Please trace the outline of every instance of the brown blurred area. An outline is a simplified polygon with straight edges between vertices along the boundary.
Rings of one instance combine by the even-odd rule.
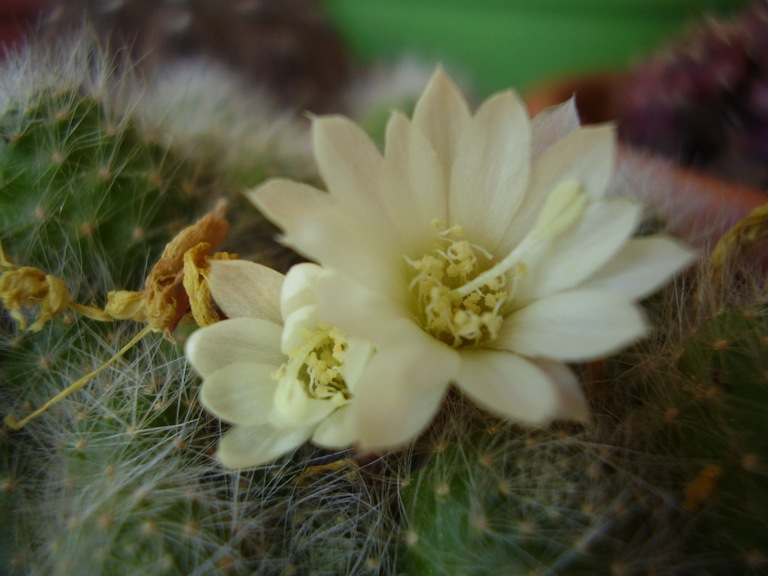
[[[0,9],[0,21],[3,45],[18,44],[24,32],[48,41],[71,34],[81,34],[84,24],[112,54],[128,53],[141,72],[151,76],[169,65],[191,63],[212,62],[230,69],[248,83],[270,95],[279,107],[325,113],[337,109],[339,100],[350,78],[352,66],[343,42],[329,23],[318,2],[313,0],[86,0],[75,2],[68,0],[4,0]]]

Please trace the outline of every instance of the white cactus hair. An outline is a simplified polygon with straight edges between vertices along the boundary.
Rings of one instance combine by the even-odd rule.
[[[4,112],[9,104],[23,102],[44,87],[56,89],[74,89],[98,98],[107,106],[120,106],[113,111],[120,112],[131,109],[138,95],[143,89],[135,74],[134,68],[127,57],[111,57],[87,28],[83,28],[79,33],[49,41],[43,41],[33,38],[21,46],[8,52],[0,65],[0,113]]]
[[[334,566],[344,574],[390,573],[393,526],[384,489],[356,469],[325,468],[328,462],[342,461],[346,454],[330,455],[308,449],[263,469],[227,473],[212,456],[222,428],[195,402],[199,380],[187,366],[181,349],[151,334],[83,388],[27,424],[20,432],[0,432],[0,511],[6,524],[0,536],[0,565],[14,574],[92,574],[105,573],[202,575],[215,573],[252,574],[304,573],[320,565]],[[203,148],[201,142],[212,133],[229,152],[246,142],[234,164],[285,139],[276,151],[298,171],[303,170],[302,133],[287,117],[262,108],[241,118],[250,102],[231,78],[225,81],[213,70],[200,77],[182,70],[167,86],[146,86],[127,64],[115,65],[85,33],[54,47],[31,45],[10,56],[0,69],[0,114],[12,106],[23,109],[42,87],[95,98],[119,118],[135,120],[145,133],[165,133],[169,144],[192,156]],[[139,330],[132,324],[101,325],[69,315],[55,319],[36,334],[21,334],[4,310],[0,316],[0,395],[3,415],[22,416],[115,355]],[[109,256],[95,243],[87,256],[63,246],[43,251],[39,243],[14,247],[13,261],[44,266],[49,271],[69,270],[66,280],[72,295],[84,290],[97,300],[114,287],[109,274]],[[174,120],[164,116],[178,81],[196,86],[185,98],[204,98],[207,87],[217,84],[221,88],[206,99],[207,124]],[[61,260],[88,256],[97,271],[86,276],[82,263]],[[30,262],[28,252],[45,252],[45,262]],[[265,129],[258,134],[246,133],[257,124]],[[213,106],[233,107],[213,113]]]
[[[189,61],[168,63],[154,74],[141,98],[137,119],[146,131],[155,134],[171,146],[187,150],[192,154],[204,153],[215,158],[221,168],[230,171],[242,170],[257,159],[265,159],[300,177],[306,178],[315,174],[309,135],[309,121],[296,110],[280,108],[268,94],[248,85],[231,70],[204,58]]]

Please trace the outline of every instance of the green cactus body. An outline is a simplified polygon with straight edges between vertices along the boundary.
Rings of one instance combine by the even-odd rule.
[[[128,118],[117,119],[97,97],[78,94],[77,90],[45,88],[25,101],[8,106],[0,121],[0,226],[3,243],[10,256],[20,264],[37,266],[53,274],[62,274],[71,284],[84,274],[93,282],[107,282],[119,288],[137,288],[150,258],[172,235],[169,225],[178,220],[188,221],[191,215],[190,193],[199,187],[193,167],[175,158],[162,146],[143,139]],[[96,263],[93,259],[101,248],[109,256],[108,260]]]
[[[672,560],[678,552],[664,522],[664,507],[656,494],[649,490],[631,451],[619,447],[620,433],[607,442],[617,423],[599,422],[589,430],[561,428],[529,432],[475,412],[459,403],[459,415],[444,428],[448,431],[435,443],[431,438],[432,453],[423,465],[412,472],[401,490],[405,519],[401,535],[401,568],[406,574],[435,576],[517,574],[599,575],[647,573]]]
[[[768,310],[764,305],[752,309],[723,311],[703,324],[686,343],[677,367],[685,380],[678,398],[674,398],[673,415],[664,429],[662,449],[676,451],[680,458],[680,482],[679,495],[687,521],[688,545],[691,551],[710,558],[710,568],[720,574],[743,573],[765,573],[768,569],[768,471]]]
[[[71,574],[135,575],[294,574],[389,574],[392,520],[385,510],[386,492],[351,465],[323,467],[335,457],[309,447],[262,470],[227,473],[212,456],[222,430],[195,402],[199,381],[186,364],[181,349],[153,333],[88,384],[16,432],[0,430],[0,573],[21,576]],[[190,222],[201,200],[227,182],[262,179],[261,167],[244,175],[235,169],[243,163],[222,167],[220,159],[193,138],[167,146],[143,136],[153,128],[147,116],[135,122],[130,112],[66,79],[0,103],[0,237],[8,257],[16,264],[38,267],[65,280],[73,298],[82,304],[103,304],[108,290],[140,288],[150,267],[174,232]],[[66,312],[35,332],[21,332],[5,310],[0,319],[0,412],[21,417],[111,358],[138,330],[132,322],[100,323]],[[216,149],[221,157],[239,150]]]
[[[211,473],[206,454],[211,442],[210,431],[194,399],[194,378],[186,370],[176,347],[151,335],[113,368],[99,375],[79,394],[65,400],[18,433],[6,437],[2,475],[15,489],[11,518],[15,518],[16,536],[7,533],[3,548],[11,551],[9,574],[214,574],[220,565],[242,565],[232,525],[222,520],[227,504],[208,477]],[[26,394],[36,404],[55,392],[62,381],[70,381],[115,348],[84,326],[87,321],[78,321],[71,326],[90,336],[50,368],[57,377],[39,378]],[[126,338],[125,330],[117,330],[117,343]]]

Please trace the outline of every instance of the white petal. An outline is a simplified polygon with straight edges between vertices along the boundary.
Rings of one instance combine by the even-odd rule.
[[[387,126],[385,158],[380,177],[381,201],[391,220],[401,231],[402,235],[409,243],[408,248],[412,254],[431,246],[435,237],[435,231],[431,224],[432,220],[439,219],[445,221],[447,217],[447,193],[443,175],[443,168],[434,149],[423,134],[402,114],[393,113]]]
[[[245,361],[280,366],[285,360],[280,347],[283,326],[265,320],[248,318],[236,318],[219,322],[197,330],[188,339],[185,350],[187,358],[199,374],[206,377],[215,371],[232,363]]]
[[[316,282],[319,277],[323,273],[323,269],[318,265],[310,263],[301,263],[291,267],[286,276],[282,288],[280,305],[282,318],[286,318],[293,312],[308,305],[316,304],[316,300],[314,291]]]
[[[280,180],[275,180],[248,194],[260,209],[284,229],[283,243],[327,267],[335,267],[371,286],[402,296],[402,291],[393,285],[394,278],[390,270],[402,268],[405,250],[402,238],[394,227],[375,210],[361,211],[357,208],[347,206],[334,202],[329,195],[307,186]]]
[[[677,273],[694,261],[696,253],[676,238],[657,236],[644,237],[631,240],[616,257],[612,259],[581,286],[586,289],[602,289],[615,291],[634,299],[639,299],[653,293]]]
[[[297,251],[310,259],[319,260],[317,253],[317,241],[321,235],[317,225],[325,217],[334,220],[338,219],[336,206],[328,194],[308,185],[282,179],[273,179],[245,194],[251,201],[265,216],[282,229],[283,234],[280,238],[281,242]]]
[[[348,447],[356,441],[358,436],[355,422],[355,416],[349,404],[338,409],[322,421],[317,427],[312,437],[312,441],[319,446],[330,449],[339,449]]]
[[[530,175],[528,191],[522,204],[516,213],[514,221],[504,236],[501,246],[502,251],[511,251],[529,231],[547,197],[563,180],[575,180],[583,186],[586,193],[593,199],[603,198],[611,178],[615,161],[615,135],[612,126],[598,126],[577,129],[553,144],[534,162]]]
[[[354,394],[357,385],[363,374],[374,353],[374,348],[369,342],[359,338],[353,337],[347,337],[347,348],[344,353],[344,360],[341,369],[343,377],[349,391]]]
[[[210,264],[209,284],[213,298],[224,313],[230,318],[244,317],[261,318],[276,323],[281,323],[280,306],[280,297],[284,276],[272,269],[256,263],[241,260],[221,261],[212,260]]]
[[[543,425],[552,420],[559,411],[559,397],[554,383],[548,375],[531,362],[517,355],[504,351],[476,350],[461,351],[461,366],[456,382],[463,392],[479,405],[491,412],[519,423],[530,425]]]
[[[530,163],[530,128],[525,107],[515,93],[503,92],[485,101],[466,128],[459,141],[452,169],[449,202],[450,223],[462,225],[471,239],[493,252],[498,242],[506,231],[513,216],[524,198],[528,182]]]
[[[538,300],[506,317],[498,338],[488,345],[493,348],[512,351],[525,356],[546,358],[567,361],[580,361],[600,358],[621,348],[643,336],[647,331],[643,315],[639,308],[626,298],[613,292],[580,290],[561,293]]]
[[[331,400],[321,400],[309,397],[304,384],[298,380],[290,377],[282,377],[278,383],[274,398],[274,410],[271,415],[271,423],[279,428],[291,428],[309,426],[314,427],[338,407]]]
[[[415,127],[425,136],[437,153],[438,157],[443,168],[444,181],[448,183],[457,143],[465,125],[470,121],[470,112],[464,97],[456,86],[439,67],[433,75],[424,92],[418,101],[414,109],[413,120]]]
[[[312,428],[302,428],[284,431],[275,429],[269,426],[236,426],[223,435],[218,448],[217,456],[225,466],[231,469],[239,469],[260,466],[268,463],[300,446],[308,440],[312,432]]]
[[[303,224],[315,211],[327,209],[333,202],[328,194],[308,185],[284,179],[272,179],[260,186],[247,192],[246,196],[274,223],[281,227],[286,235],[290,235],[301,228]]]
[[[348,118],[334,115],[313,118],[312,130],[314,155],[322,178],[331,194],[340,201],[373,206],[377,195],[375,177],[378,173],[382,162],[382,157],[375,145],[365,132],[356,124]]]
[[[558,408],[555,418],[585,423],[590,422],[590,411],[588,403],[576,375],[563,363],[539,359],[534,363],[555,382],[557,391],[559,397]]]
[[[375,344],[384,341],[399,330],[402,322],[412,324],[410,311],[398,302],[386,298],[372,291],[352,278],[327,270],[317,288],[318,313],[321,320],[349,335],[358,336]],[[406,294],[407,286],[404,278],[401,291]]]
[[[437,410],[449,384],[458,374],[460,362],[459,354],[453,349],[428,335],[407,319],[401,319],[399,323],[390,325],[394,330],[385,330],[380,344],[357,385],[353,400],[362,450],[379,450],[401,446],[413,440],[429,423]]]
[[[579,128],[580,123],[574,97],[565,102],[543,110],[534,117],[531,122],[532,136],[531,159],[535,161],[543,152],[557,141],[563,138],[569,133]]]
[[[551,294],[576,287],[617,254],[623,248],[638,225],[641,214],[641,206],[621,198],[592,203],[578,223],[522,260],[526,266],[527,273],[519,282],[515,296],[516,301],[523,303]]]
[[[433,355],[429,350],[415,350],[411,347],[402,346],[395,349],[385,349],[374,356],[356,392],[354,408],[361,452],[398,448],[414,440],[428,425],[437,411],[451,380],[458,370],[458,358],[453,359],[444,354]]]
[[[616,158],[616,142],[615,127],[611,125],[582,127],[568,134],[562,139],[552,144],[537,161],[534,168],[537,179],[535,184],[546,190],[554,188],[561,180],[575,179],[583,185],[587,193],[594,199],[601,199],[607,190],[612,177]]]
[[[220,419],[233,424],[250,425],[266,424],[272,411],[273,399],[277,383],[270,375],[278,368],[273,365],[244,362],[238,362],[220,368],[205,379],[200,391],[200,400],[205,408]]]
[[[311,304],[295,311],[286,317],[282,336],[281,349],[286,356],[292,355],[296,349],[300,347],[305,343],[308,333],[315,330],[318,325],[318,311],[316,305]]]

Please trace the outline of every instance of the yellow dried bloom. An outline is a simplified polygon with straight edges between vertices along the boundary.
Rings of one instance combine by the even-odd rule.
[[[18,323],[23,331],[27,328],[25,319],[21,311],[25,307],[39,306],[40,310],[36,319],[29,329],[34,332],[39,331],[48,321],[68,308],[70,304],[70,300],[66,285],[63,281],[36,268],[24,266],[20,266],[3,272],[0,276],[0,299],[3,305]],[[7,262],[3,255],[3,268]]]
[[[218,309],[213,300],[208,282],[211,260],[233,260],[239,257],[235,254],[221,252],[210,255],[212,247],[209,242],[201,242],[185,252],[183,270],[183,286],[188,297],[192,316],[199,327],[207,326],[224,319],[226,316]]]

